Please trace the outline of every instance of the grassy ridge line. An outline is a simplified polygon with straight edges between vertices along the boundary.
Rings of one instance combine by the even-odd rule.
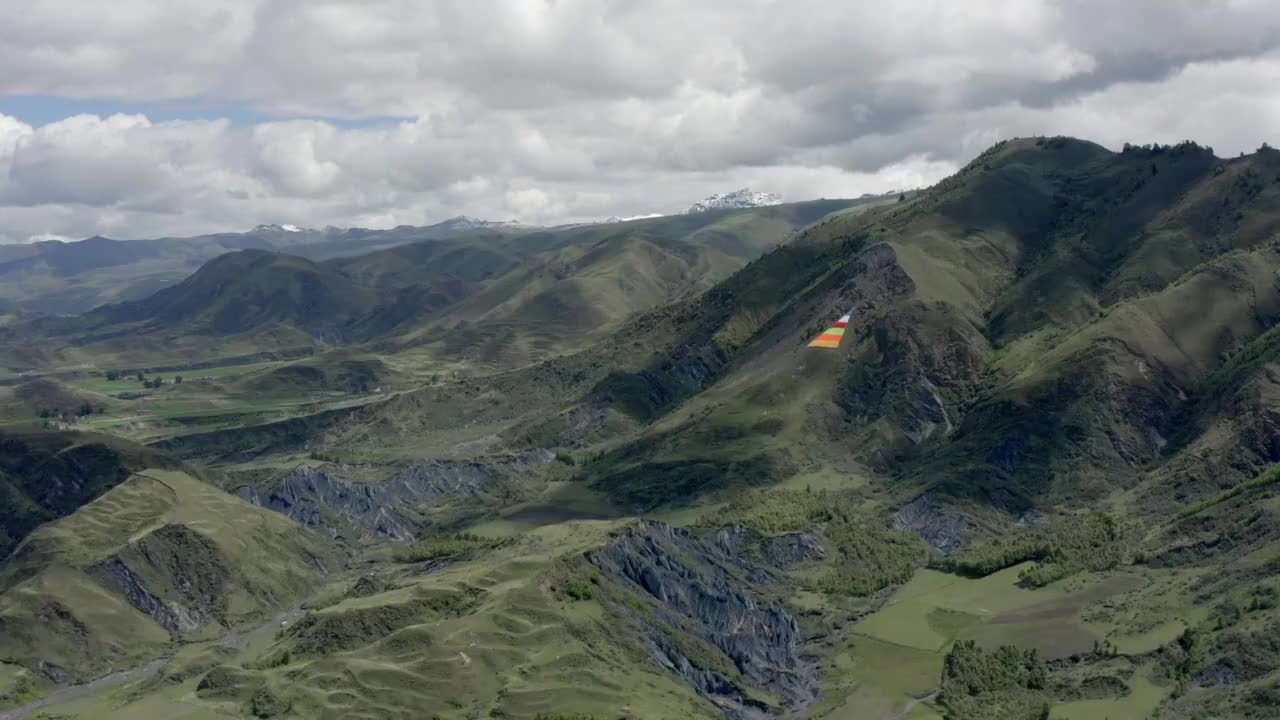
[[[1249,491],[1271,485],[1280,482],[1280,463],[1272,466],[1258,476],[1242,483],[1216,497],[1185,508],[1176,515],[1176,519],[1180,520],[1188,518]]]
[[[1203,399],[1210,399],[1236,378],[1251,373],[1261,364],[1274,357],[1277,349],[1280,348],[1280,326],[1276,326],[1254,339],[1238,352],[1233,355],[1220,367],[1205,378],[1197,394]]]

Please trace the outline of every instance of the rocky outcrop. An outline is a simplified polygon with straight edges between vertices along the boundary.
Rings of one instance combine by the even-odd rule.
[[[135,573],[118,557],[113,557],[88,569],[89,573],[97,578],[105,585],[114,589],[124,596],[131,606],[152,618],[158,624],[173,633],[179,634],[188,632],[202,626],[208,619],[201,611],[186,608],[175,602],[167,603],[145,587],[140,577]]]
[[[248,485],[234,489],[235,494],[252,503],[284,514],[309,527],[326,530],[336,536],[347,525],[354,529],[360,539],[379,538],[411,543],[416,537],[413,524],[398,513],[397,508],[414,506],[442,497],[476,496],[486,491],[502,478],[554,460],[554,452],[538,449],[521,453],[502,463],[465,463],[428,460],[405,467],[379,483],[360,483],[344,480],[310,466],[298,467],[264,490]]]
[[[175,634],[186,633],[223,618],[226,606],[225,588],[229,573],[223,562],[220,551],[211,541],[186,526],[166,525],[129,544],[118,553],[86,569],[87,573],[105,587],[122,595],[132,607],[149,616],[158,624]]]
[[[652,617],[638,617],[654,662],[672,672],[724,710],[731,720],[770,717],[769,709],[749,699],[742,684],[764,689],[778,697],[789,710],[799,709],[817,697],[815,669],[799,657],[799,630],[795,619],[780,606],[761,596],[757,589],[774,580],[774,573],[743,556],[743,531],[731,527],[708,539],[662,523],[643,522],[616,535],[610,544],[590,555],[590,561],[602,572],[633,591],[653,597],[657,609]],[[715,648],[731,663],[722,668],[693,654],[678,639],[688,635]],[[794,547],[807,547],[810,543],[797,537],[792,542]]]
[[[926,493],[897,511],[891,518],[892,529],[913,531],[932,547],[945,555],[950,554],[961,547],[964,535],[975,525],[969,518],[959,513],[943,510],[932,493]]]
[[[1221,663],[1215,663],[1197,673],[1193,679],[1194,687],[1203,689],[1229,687],[1239,684],[1241,680],[1239,673],[1233,668]]]
[[[787,534],[770,538],[765,543],[763,547],[763,557],[772,565],[785,568],[799,563],[822,560],[826,558],[827,554],[818,537],[812,533],[802,532]]]

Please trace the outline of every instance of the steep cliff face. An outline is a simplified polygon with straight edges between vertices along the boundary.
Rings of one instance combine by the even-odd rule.
[[[383,539],[410,542],[415,539],[416,528],[403,511],[437,498],[475,496],[489,489],[502,478],[529,468],[551,462],[556,456],[549,450],[532,450],[517,455],[503,463],[465,463],[428,460],[405,467],[380,483],[356,483],[337,478],[321,470],[305,466],[298,467],[264,490],[249,486],[234,489],[236,495],[254,504],[284,514],[306,526],[324,530],[335,536],[349,526],[360,540]]]
[[[143,579],[118,557],[113,557],[87,570],[90,574],[97,577],[101,583],[122,595],[131,606],[153,619],[159,625],[172,633],[181,634],[197,629],[208,621],[207,613],[198,608],[188,608],[174,601],[167,602],[147,588]]]
[[[123,595],[131,605],[171,632],[179,634],[189,632],[211,622],[225,622],[230,578],[225,555],[212,540],[184,525],[166,525],[128,545],[118,553],[87,569],[88,573],[109,588]]]
[[[817,696],[816,671],[800,657],[800,634],[795,618],[760,591],[776,577],[774,571],[743,556],[743,530],[728,527],[715,536],[705,537],[658,522],[643,522],[618,534],[609,545],[590,555],[590,562],[615,581],[656,601],[652,615],[636,615],[653,661],[683,679],[691,687],[721,707],[730,720],[771,717],[780,708],[771,708],[753,697],[752,687],[775,695],[787,711],[802,708]],[[714,649],[709,653],[699,649],[699,641]],[[797,546],[810,544],[798,538]],[[719,654],[727,663],[716,661]]]

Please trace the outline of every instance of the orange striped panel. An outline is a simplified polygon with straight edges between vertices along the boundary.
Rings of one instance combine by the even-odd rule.
[[[841,340],[841,336],[827,334],[823,334],[811,342],[808,346],[816,348],[837,348]]]
[[[815,339],[807,346],[821,348],[837,348],[842,340],[846,328],[850,319],[850,315],[845,315],[840,318],[837,323]]]

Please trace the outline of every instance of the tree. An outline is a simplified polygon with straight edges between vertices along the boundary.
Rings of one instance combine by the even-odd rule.
[[[117,380],[119,376],[118,372],[113,370],[106,372],[106,377],[108,381],[113,381]]]
[[[173,383],[176,384],[181,384],[182,382],[182,376],[178,375],[176,375],[173,379]]]
[[[144,374],[141,370],[136,373],[136,379],[140,382],[144,382],[145,384],[146,379]]]
[[[898,202],[902,202],[905,201],[905,193],[900,193],[897,200]]]

